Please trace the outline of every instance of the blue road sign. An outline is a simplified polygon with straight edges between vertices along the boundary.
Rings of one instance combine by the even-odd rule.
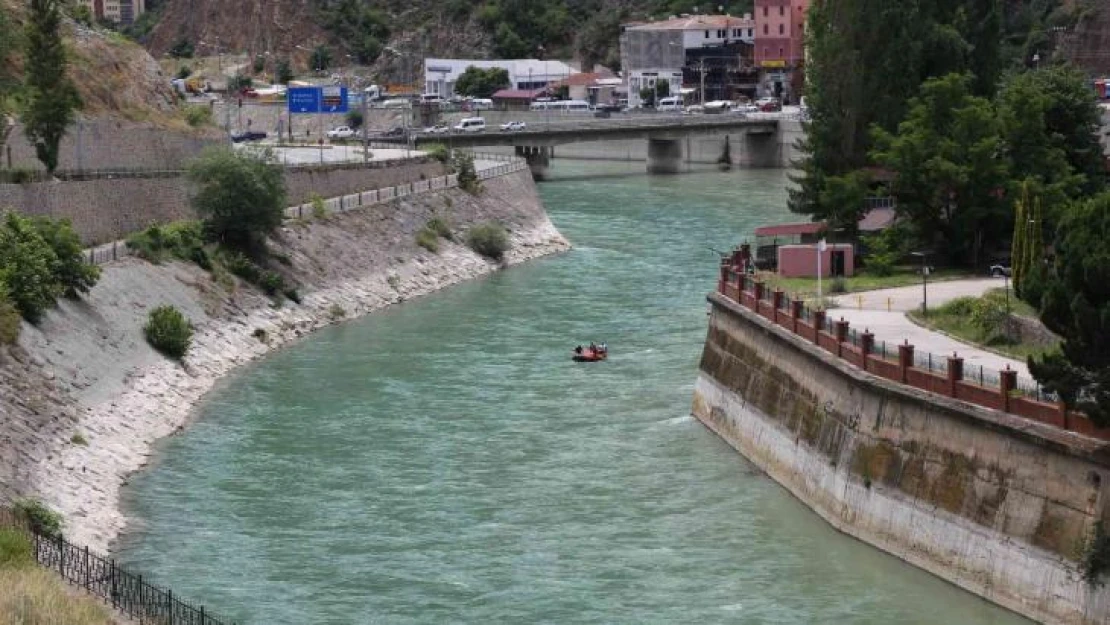
[[[287,99],[288,111],[291,113],[320,113],[322,105],[322,92],[320,87],[290,87],[287,91]]]
[[[346,113],[349,109],[348,91],[346,87],[330,86],[322,88],[320,112],[327,113]]]

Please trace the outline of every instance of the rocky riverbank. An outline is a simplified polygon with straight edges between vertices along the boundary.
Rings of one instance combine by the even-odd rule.
[[[147,464],[156,441],[184,428],[196,402],[222,377],[237,367],[324,326],[347,320],[517,263],[566,250],[570,246],[548,219],[527,171],[485,180],[483,192],[475,197],[457,189],[411,197],[309,223],[288,223],[271,247],[291,260],[290,274],[301,286],[303,304],[276,304],[250,286],[214,277],[197,267],[176,262],[157,266],[132,258],[106,266],[100,283],[83,301],[65,301],[37,327],[25,326],[19,345],[0,354],[0,499],[35,495],[64,515],[71,540],[104,551],[117,537],[127,522],[120,509],[120,490],[130,474]],[[448,219],[458,234],[474,223],[495,220],[509,228],[512,247],[501,264],[482,258],[461,244],[442,240],[438,254],[416,246],[415,235],[434,214]],[[183,365],[167,361],[146,345],[141,330],[149,310],[166,303],[178,307],[197,327],[192,348]]]

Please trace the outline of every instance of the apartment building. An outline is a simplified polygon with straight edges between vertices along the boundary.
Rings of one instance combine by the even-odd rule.
[[[135,21],[146,9],[146,0],[77,0],[88,8],[96,20],[106,20],[124,24],[129,24]]]

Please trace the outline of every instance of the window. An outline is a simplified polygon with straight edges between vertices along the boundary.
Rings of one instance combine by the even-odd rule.
[[[779,25],[779,34],[781,35],[785,34],[785,25],[781,23]]]
[[[705,31],[704,32],[704,38],[707,39],[710,37],[709,31],[707,30]]]
[[[779,7],[780,11],[780,16],[785,16],[785,9],[784,5]]]
[[[754,30],[753,28],[749,28],[748,31],[748,37],[750,38],[754,37]]]
[[[784,52],[784,48],[780,47],[779,50],[779,54],[778,58],[782,59],[785,58]]]
[[[769,33],[769,28],[768,24],[765,23],[764,26],[764,35],[768,35]]]
[[[768,16],[768,8],[769,7],[765,6],[763,8],[763,16],[766,17]]]

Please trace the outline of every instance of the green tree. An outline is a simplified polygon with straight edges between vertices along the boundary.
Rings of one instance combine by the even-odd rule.
[[[289,59],[281,59],[276,66],[276,78],[278,83],[286,85],[295,78]]]
[[[1030,200],[1030,181],[1026,180],[1021,185],[1021,193],[1014,207],[1014,224],[1011,248],[1011,277],[1016,293],[1020,296],[1024,277],[1027,229],[1025,225],[1029,220]]]
[[[188,177],[198,187],[191,203],[205,223],[205,231],[210,238],[230,247],[250,253],[263,252],[265,238],[281,224],[285,202],[285,188],[281,169],[261,157],[224,148],[215,148],[206,151],[188,166]]]
[[[510,85],[510,80],[507,70],[500,68],[481,69],[475,66],[469,66],[459,77],[454,88],[460,95],[479,98],[489,98],[493,93]]]
[[[920,238],[928,238],[955,261],[977,265],[984,248],[1009,236],[1011,213],[1003,203],[1009,177],[999,122],[991,101],[971,94],[972,78],[969,74],[953,74],[926,81],[921,88],[920,95],[912,99],[906,120],[899,125],[896,135],[875,126],[874,131],[875,149],[870,153],[875,162],[895,172],[891,193],[898,199],[898,211],[909,218]]]
[[[669,97],[671,94],[670,84],[668,80],[664,79],[658,79],[655,84],[655,91],[656,101],[663,98]]]
[[[170,56],[178,59],[185,58],[193,58],[195,51],[194,43],[185,38],[181,38],[175,42],[168,52]]]
[[[11,301],[27,321],[37,322],[45,311],[52,307],[64,290],[61,284],[55,279],[54,271],[59,261],[52,249],[39,233],[30,220],[13,213],[7,213],[0,231],[0,282],[6,283]]]
[[[321,45],[315,47],[311,53],[310,62],[311,68],[315,71],[324,71],[328,69],[332,62],[332,51],[326,46]]]
[[[822,206],[826,207],[825,219],[830,229],[844,231],[849,237],[858,231],[858,223],[863,217],[866,211],[866,200],[870,193],[871,177],[865,170],[858,170],[839,176],[830,176],[821,191],[820,200]]]
[[[1110,193],[1104,193],[1090,199],[1074,203],[1065,210],[1057,229],[1055,241],[1055,261],[1040,300],[1040,317],[1047,327],[1063,338],[1061,352],[1029,361],[1030,371],[1046,389],[1057,393],[1069,407],[1083,411],[1099,425],[1110,425]]]
[[[18,34],[6,12],[0,11],[0,148],[4,143],[5,134],[3,129],[6,113],[13,107],[13,97],[19,86],[13,71],[15,65],[13,57],[19,47],[17,40]]]
[[[52,271],[54,280],[59,284],[67,297],[75,297],[82,293],[88,293],[99,279],[101,272],[99,267],[86,262],[81,241],[68,219],[56,220],[43,217],[37,217],[32,220],[34,228],[53,252],[56,258]]]
[[[366,64],[374,62],[382,52],[382,41],[388,40],[390,33],[388,16],[382,9],[361,0],[317,0],[320,22],[333,35],[335,41],[344,42],[355,55],[359,63]]]
[[[81,104],[81,100],[75,86],[66,75],[66,52],[60,32],[61,18],[61,0],[30,0],[31,11],[26,28],[25,43],[26,75],[24,92],[26,100],[23,117],[27,138],[34,145],[37,157],[51,174],[57,168],[60,142]]]

